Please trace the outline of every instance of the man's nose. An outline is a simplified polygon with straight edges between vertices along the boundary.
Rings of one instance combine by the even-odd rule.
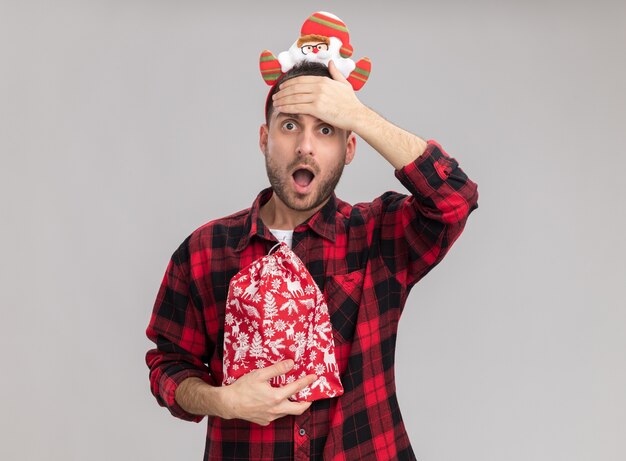
[[[317,54],[319,50],[318,49],[317,47],[314,47],[312,50],[313,53],[316,54]]]
[[[301,133],[298,139],[297,153],[301,155],[313,155],[314,151],[314,133],[309,129],[304,129]]]

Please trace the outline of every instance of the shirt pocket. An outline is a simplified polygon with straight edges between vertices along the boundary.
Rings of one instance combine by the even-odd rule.
[[[337,339],[341,342],[351,342],[353,338],[360,306],[363,288],[364,271],[361,270],[342,275],[329,276],[325,282],[324,295],[329,308],[331,323]]]

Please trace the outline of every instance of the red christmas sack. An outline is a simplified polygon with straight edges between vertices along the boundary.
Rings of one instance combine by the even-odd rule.
[[[224,333],[223,384],[228,385],[253,370],[263,368],[282,360],[292,359],[295,365],[290,372],[272,379],[269,383],[274,387],[281,387],[309,374],[316,374],[319,379],[290,398],[295,401],[311,401],[343,395],[343,389],[334,352],[334,340],[327,305],[321,292],[303,263],[284,242],[276,251],[257,260],[236,274],[231,280],[226,304]]]

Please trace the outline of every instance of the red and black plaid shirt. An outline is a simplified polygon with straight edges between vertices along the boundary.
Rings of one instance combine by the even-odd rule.
[[[352,206],[333,196],[321,210],[294,230],[293,250],[305,264],[325,296],[330,310],[338,362],[345,394],[338,398],[316,401],[302,416],[286,416],[265,427],[244,421],[208,417],[205,460],[403,460],[415,459],[402,419],[396,396],[394,360],[398,322],[411,287],[440,261],[460,234],[471,211],[477,207],[477,187],[439,145],[431,141],[425,153],[395,174],[412,195],[388,192],[371,202]],[[223,332],[226,298],[231,277],[254,260],[267,254],[277,241],[259,217],[259,209],[272,196],[269,188],[259,195],[251,208],[207,224],[192,233],[173,254],[157,297],[147,334],[157,347],[147,353],[146,360],[150,370],[151,389],[158,402],[179,418],[198,422],[203,418],[185,412],[174,400],[176,387],[187,377],[199,377],[215,387],[222,382]]]

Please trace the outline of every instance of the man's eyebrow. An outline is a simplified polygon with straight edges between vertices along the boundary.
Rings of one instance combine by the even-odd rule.
[[[276,115],[276,119],[281,118],[292,118],[298,120],[300,120],[301,117],[300,114],[293,114],[280,112]]]

